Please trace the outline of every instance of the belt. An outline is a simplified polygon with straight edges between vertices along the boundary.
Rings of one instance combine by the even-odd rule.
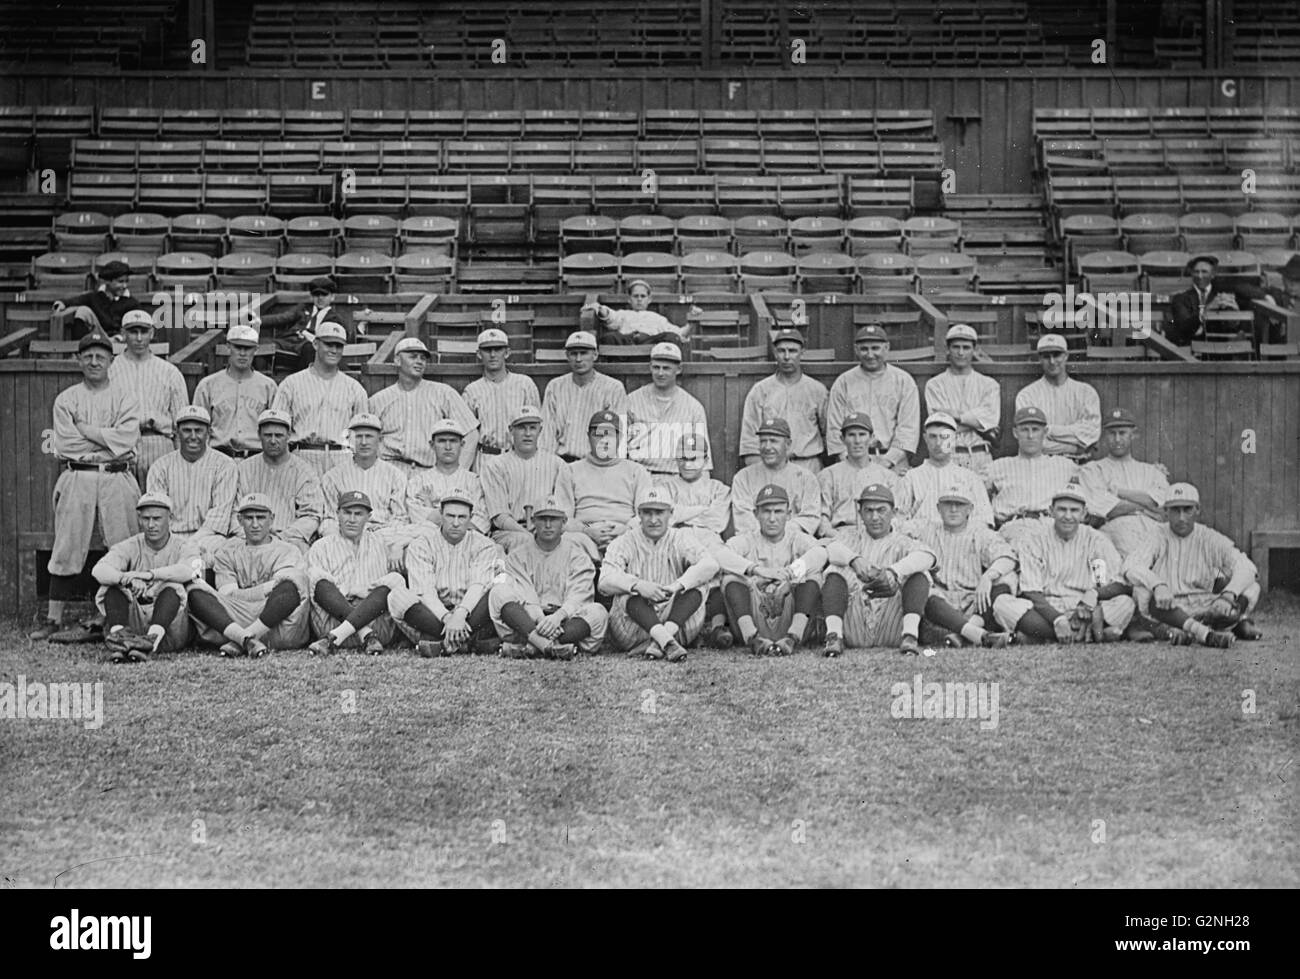
[[[981,443],[973,446],[955,446],[955,451],[969,453],[990,452],[989,447],[985,444]]]
[[[233,458],[247,458],[260,453],[261,449],[240,449],[227,446],[216,446],[216,450]]]
[[[483,453],[491,455],[501,455],[503,450],[499,447],[481,444],[478,445],[478,450]]]
[[[1048,515],[1050,511],[1044,510],[1032,510],[1025,513],[1012,515],[998,522],[996,526],[1000,527],[1019,519],[1036,519]]]
[[[407,466],[423,469],[432,467],[422,464],[414,460],[398,456],[386,456],[381,458],[382,460],[393,464]]]
[[[818,455],[798,456],[791,456],[789,460],[797,462],[799,461],[818,460],[822,457],[819,453]]]
[[[293,446],[294,449],[321,450],[342,450],[347,448],[341,444],[327,441],[323,442],[314,442],[300,441]]]
[[[129,465],[124,462],[102,463],[87,463],[64,460],[64,465],[68,470],[79,471],[95,471],[111,473],[119,473],[128,471]]]
[[[561,453],[559,458],[568,463],[578,462],[583,457],[568,453]]]

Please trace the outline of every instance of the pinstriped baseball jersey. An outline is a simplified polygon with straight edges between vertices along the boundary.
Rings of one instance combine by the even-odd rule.
[[[1090,527],[1080,526],[1071,541],[1062,540],[1052,525],[1043,525],[1020,541],[1017,548],[1020,565],[1020,592],[1043,592],[1053,605],[1063,610],[1075,606],[1086,591],[1097,587],[1092,568],[1092,561],[1103,561],[1103,584],[1121,580],[1122,564],[1118,552],[1105,536]]]
[[[1124,566],[1129,582],[1153,589],[1157,583],[1165,583],[1176,596],[1211,594],[1216,579],[1220,577],[1230,580],[1239,572],[1249,571],[1252,578],[1256,570],[1253,563],[1228,537],[1203,524],[1197,524],[1187,536],[1181,538],[1174,534],[1167,525],[1158,525],[1146,545],[1131,555]]]
[[[271,581],[278,572],[294,569],[301,571],[305,570],[303,555],[291,544],[271,538],[261,545],[253,546],[244,539],[236,539],[218,551],[213,562],[214,574],[218,589],[232,580],[242,590]]]
[[[307,559],[313,583],[322,576],[333,582],[344,596],[352,598],[363,597],[376,587],[380,579],[388,575],[388,558],[386,546],[374,535],[362,534],[358,542],[349,541],[340,534],[335,533],[324,537],[312,544],[308,552]]]
[[[155,550],[146,542],[144,534],[140,533],[114,544],[95,566],[94,572],[104,568],[111,568],[119,572],[142,571],[163,572],[169,581],[189,581],[201,565],[199,547],[189,539],[173,534],[162,548]]]
[[[381,436],[381,457],[408,460],[427,467],[433,466],[437,459],[430,443],[433,425],[444,418],[453,419],[467,435],[477,427],[478,420],[460,395],[450,386],[441,382],[425,379],[408,392],[398,384],[389,385],[369,398],[369,410],[379,417],[383,425]]]
[[[349,423],[354,415],[367,411],[368,400],[365,390],[356,380],[340,371],[328,379],[321,376],[313,366],[291,375],[282,382],[276,394],[274,408],[289,412],[293,422],[291,440],[298,441],[313,433],[317,439],[346,444]]]
[[[250,377],[238,381],[226,370],[200,379],[196,389],[193,403],[208,410],[212,419],[210,445],[214,447],[226,447],[238,449],[260,449],[257,425],[258,416],[273,405],[277,389],[275,381],[259,372],[252,372]]]
[[[609,521],[625,526],[635,518],[634,501],[640,493],[651,488],[652,479],[646,468],[628,460],[616,460],[610,465],[598,465],[588,457],[569,464],[576,520],[588,524]]]
[[[821,503],[821,515],[835,528],[843,526],[856,526],[858,521],[857,508],[857,497],[867,485],[882,484],[897,493],[899,479],[893,473],[874,461],[870,461],[860,468],[847,459],[827,467],[817,474]]]
[[[747,394],[743,408],[739,450],[741,456],[758,454],[757,430],[763,419],[780,418],[787,421],[791,430],[791,458],[801,458],[821,456],[825,447],[823,436],[829,391],[821,381],[803,374],[795,384],[787,384],[774,375],[759,380]]]
[[[485,376],[470,382],[464,390],[464,401],[477,420],[481,438],[488,439],[503,449],[511,445],[509,426],[512,418],[523,405],[541,406],[541,397],[535,381],[529,376],[507,371],[500,381],[491,380]]]
[[[660,484],[669,494],[674,504],[673,525],[703,529],[719,535],[726,529],[730,517],[731,490],[721,481],[702,475],[693,481],[688,481],[676,475],[664,479]]]
[[[1044,451],[1050,454],[1077,454],[1098,441],[1101,431],[1101,417],[1099,396],[1094,386],[1067,377],[1063,385],[1050,385],[1044,377],[1020,389],[1016,396],[1016,408],[1037,407],[1043,411],[1048,421],[1047,433],[1044,441]]]
[[[174,364],[152,354],[139,361],[124,354],[113,359],[108,372],[112,384],[121,384],[136,392],[141,406],[141,419],[152,418],[159,433],[169,437],[173,434],[173,419],[176,412],[189,403],[188,391],[182,374]]]
[[[941,520],[937,506],[939,498],[948,489],[956,487],[971,497],[973,505],[970,523],[990,526],[993,522],[993,510],[982,479],[972,471],[961,467],[952,462],[942,467],[936,466],[932,459],[925,459],[922,464],[909,470],[902,476],[896,491],[897,509],[900,514],[913,519],[919,524],[928,523],[939,524]]]
[[[301,530],[304,539],[309,541],[316,532],[324,510],[324,500],[320,480],[313,468],[293,455],[288,455],[280,465],[272,466],[267,463],[264,455],[260,453],[244,460],[238,464],[237,496],[241,498],[252,493],[261,493],[269,497],[273,506],[273,533],[282,534],[291,527]]]
[[[554,495],[569,514],[573,512],[573,487],[569,467],[554,453],[536,452],[528,459],[511,452],[496,456],[489,456],[484,459],[480,477],[488,515],[491,520],[504,514],[527,526],[532,507]]]
[[[999,427],[1001,412],[1000,384],[993,378],[973,370],[967,374],[956,374],[950,368],[943,373],[933,376],[926,382],[924,392],[927,414],[945,412],[959,423],[955,444],[961,446],[985,444],[976,432],[961,422],[961,416],[967,412],[974,412],[984,430]]]
[[[150,468],[147,479],[147,491],[167,494],[173,502],[170,524],[172,532],[188,534],[203,531],[229,537],[233,527],[232,522],[238,484],[237,467],[231,459],[209,448],[194,462],[187,462],[178,450],[163,456]]]
[[[378,459],[367,469],[358,466],[353,458],[328,470],[321,479],[324,507],[321,529],[322,537],[334,533],[337,529],[338,510],[337,501],[342,492],[359,491],[367,493],[373,508],[366,530],[376,530],[390,525],[407,523],[406,493],[407,483],[406,475],[396,466]]]
[[[542,450],[583,458],[587,456],[590,448],[587,431],[590,419],[598,411],[607,410],[622,415],[626,410],[628,395],[622,382],[595,371],[586,385],[577,386],[571,373],[555,378],[547,384],[542,405],[543,427],[539,445]]]
[[[473,504],[472,525],[485,535],[490,530],[490,521],[482,491],[480,477],[475,473],[460,467],[451,473],[444,473],[435,467],[420,471],[408,480],[405,497],[409,521],[413,524],[436,523],[441,500],[446,494],[454,490],[466,494]]]
[[[726,542],[726,547],[748,561],[769,567],[787,567],[795,560],[814,548],[822,546],[820,542],[799,528],[792,521],[787,523],[784,534],[776,541],[769,540],[758,530],[737,534]]]
[[[769,483],[780,486],[786,490],[790,498],[790,520],[806,533],[814,533],[820,521],[821,503],[820,488],[816,474],[796,464],[788,463],[780,470],[771,470],[760,462],[746,467],[735,475],[732,486],[732,514],[734,530],[738,534],[758,531],[758,522],[754,509],[754,502],[760,490]]]
[[[917,537],[934,551],[939,561],[930,574],[935,584],[943,590],[963,596],[973,594],[983,573],[995,560],[1005,557],[1015,560],[1015,552],[1011,546],[990,528],[969,523],[964,529],[954,532],[940,524],[926,525],[918,529]]]
[[[998,520],[1004,520],[1019,509],[1050,510],[1052,495],[1071,481],[1079,472],[1079,468],[1072,460],[1044,454],[1035,457],[1021,456],[1006,457],[994,460],[987,471],[987,482],[992,494],[992,505]]]
[[[139,443],[141,415],[139,401],[134,390],[127,386],[111,383],[95,392],[81,382],[62,391],[55,398],[53,409],[54,449],[59,458],[66,460],[101,463],[130,458]],[[77,423],[97,429],[105,444],[87,439],[77,427]]]
[[[563,537],[557,547],[546,553],[533,541],[513,548],[505,560],[505,571],[513,581],[536,592],[540,605],[563,607],[572,614],[580,605],[594,601],[595,569],[591,560],[582,547]]]
[[[916,451],[920,430],[920,399],[917,384],[910,374],[895,365],[887,365],[882,373],[873,376],[858,366],[838,376],[831,388],[827,408],[827,448],[833,454],[844,453],[840,427],[845,417],[854,412],[866,412],[871,418],[875,440],[887,449],[896,448],[911,452]]]
[[[863,527],[857,525],[832,545],[838,551],[840,544],[855,556],[861,556],[870,567],[885,568],[912,553],[920,551],[937,556],[930,546],[919,540],[894,529],[879,539],[873,539]],[[846,576],[857,582],[856,575],[846,569]]]
[[[704,559],[706,552],[692,533],[671,527],[659,541],[651,541],[639,527],[613,540],[609,545],[602,566],[602,574],[609,570],[661,585],[669,585],[683,575],[687,569]]]
[[[646,384],[629,395],[627,406],[627,441],[629,458],[647,467],[652,473],[677,474],[676,454],[679,441],[685,435],[708,437],[707,418],[701,402],[679,387],[674,389],[671,397],[666,399],[659,397],[653,384]],[[706,471],[714,467],[711,445],[705,467]]]
[[[407,576],[412,591],[419,595],[435,594],[449,608],[454,607],[472,584],[490,585],[493,579],[504,568],[504,554],[491,538],[468,532],[458,544],[452,545],[437,528],[425,527],[416,530],[406,553]]]

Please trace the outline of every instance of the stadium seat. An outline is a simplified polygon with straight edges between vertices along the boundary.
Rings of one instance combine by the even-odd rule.
[[[1192,255],[1185,251],[1160,250],[1143,253],[1138,259],[1145,289],[1153,294],[1154,301],[1160,302],[1168,299],[1168,297],[1189,287],[1189,279],[1186,273],[1186,266]]]
[[[276,257],[281,254],[284,240],[285,223],[277,217],[261,215],[243,215],[232,218],[227,224],[228,251],[251,251]]]
[[[972,257],[957,253],[935,252],[922,254],[916,258],[917,292],[925,297],[958,292],[973,292],[977,290],[976,262]]]
[[[445,255],[455,258],[457,251],[458,222],[451,218],[430,215],[406,218],[400,222],[398,234],[400,254],[416,253]]]
[[[692,175],[669,174],[659,176],[657,180],[657,210],[666,216],[676,219],[694,215],[710,215],[718,213],[717,191],[715,178],[710,175]]]
[[[334,260],[332,256],[321,254],[293,253],[280,256],[275,262],[274,285],[276,290],[299,291],[306,292],[312,279],[332,274],[334,270]]]
[[[888,217],[861,217],[850,220],[845,227],[849,254],[855,257],[878,251],[901,252],[903,239],[902,222],[896,218]]]
[[[137,176],[133,173],[93,172],[74,171],[69,177],[68,192],[68,206],[74,209],[84,209],[111,215],[115,215],[135,210],[137,203]]]
[[[791,251],[797,259],[813,252],[831,252],[840,253],[844,250],[845,232],[844,222],[838,218],[816,217],[801,217],[793,220],[788,227]]]
[[[315,174],[321,169],[322,143],[318,140],[295,140],[285,141],[277,138],[261,142],[261,169],[266,172],[285,172],[299,174]]]
[[[675,224],[672,220],[661,215],[637,214],[623,218],[618,224],[618,251],[624,255],[640,252],[657,252],[672,253],[674,249]]]
[[[592,176],[572,177],[566,179],[587,181],[589,187],[584,210],[573,209],[572,215],[595,213],[618,221],[634,215],[643,214],[653,210],[656,196],[655,182],[648,182],[638,175],[606,175],[599,174]]]
[[[279,109],[226,109],[221,116],[221,136],[232,139],[263,139],[278,140],[283,137],[283,115]]]
[[[723,175],[716,178],[717,210],[720,215],[734,219],[750,216],[776,214],[780,207],[780,181],[778,177],[746,176],[733,176]]]
[[[640,116],[637,112],[584,111],[579,114],[581,138],[602,140],[621,139],[634,139],[640,134],[641,126]]]
[[[387,293],[391,291],[393,268],[392,257],[379,252],[347,252],[336,258],[334,265],[334,276],[338,292],[350,294],[363,293]]]
[[[346,132],[346,121],[343,112],[338,110],[284,110],[282,122],[282,132],[285,139],[290,140],[302,138],[329,140],[342,140]]]
[[[163,109],[161,113],[158,137],[164,140],[204,139],[220,132],[220,112],[212,109]],[[103,131],[102,112],[101,110],[101,132]]]
[[[560,265],[560,282],[563,292],[587,292],[591,291],[612,292],[618,288],[619,270],[618,260],[610,249],[610,253],[584,252],[564,255]]]
[[[1139,283],[1138,279],[1140,264],[1138,257],[1127,252],[1113,251],[1098,251],[1079,256],[1079,267],[1082,278],[1082,285],[1085,290],[1095,293],[1117,291],[1137,292]]]
[[[618,223],[611,218],[599,214],[565,218],[560,227],[561,254],[572,255],[578,253],[606,253],[612,255],[616,253],[618,236]]]
[[[759,250],[742,252],[739,263],[741,291],[749,293],[764,291],[795,292],[797,267],[794,258],[783,251]]]
[[[380,143],[381,168],[385,174],[408,173],[438,173],[442,167],[442,143],[431,140],[385,140]]]
[[[431,139],[435,140],[454,139],[461,139],[465,136],[466,120],[464,112],[443,110],[410,110],[407,114],[407,137],[411,139]]]
[[[856,178],[879,178],[882,174],[880,151],[880,144],[874,140],[831,139],[823,142],[821,152],[822,166],[828,173],[849,175]]]
[[[858,259],[859,279],[864,295],[887,295],[912,294],[915,290],[916,263],[910,256],[886,252],[873,252],[862,256]]]
[[[203,142],[203,167],[206,172],[217,171],[246,172],[252,173],[260,171],[262,166],[262,144],[257,141],[243,141],[210,139]]]
[[[346,188],[342,196],[342,208],[346,217],[358,214],[378,214],[396,218],[406,213],[408,206],[408,178],[401,175],[384,176],[372,175],[357,175],[352,179],[350,188]]]
[[[267,209],[269,201],[268,190],[268,178],[258,175],[208,173],[204,179],[203,210],[224,216],[233,217],[251,212],[259,213]],[[272,175],[271,180],[289,178],[291,175]],[[300,207],[294,213],[304,213]],[[301,175],[292,175],[295,180]],[[313,178],[301,177],[306,180]]]
[[[59,251],[77,252],[95,254],[105,251],[109,248],[112,219],[106,214],[89,211],[70,211],[56,216],[53,221],[53,236],[55,249]]]
[[[956,252],[960,246],[960,226],[957,222],[941,217],[912,217],[903,222],[902,229],[907,253],[918,258],[927,254]]]
[[[800,141],[774,140],[763,139],[762,144],[762,170],[770,174],[788,174],[821,173],[823,169],[819,144],[814,140]]]
[[[205,213],[191,213],[175,216],[170,223],[171,248],[175,251],[200,253],[215,257],[223,253],[227,231],[227,220],[222,216]]]
[[[113,222],[112,231],[115,249],[148,264],[158,255],[171,250],[168,243],[169,238],[170,222],[164,215],[153,213],[130,213],[117,216]]]
[[[636,165],[635,158],[636,148],[634,140],[580,140],[573,144],[571,168],[576,173],[625,173],[633,170]]]
[[[810,175],[784,175],[779,178],[778,187],[780,213],[788,219],[804,217],[821,217],[838,219],[843,211],[843,184],[841,176],[833,174]]]
[[[568,174],[574,170],[575,151],[573,142],[565,139],[547,140],[530,140],[511,142],[510,162],[509,167],[511,171],[520,171],[526,173],[541,173]]]
[[[214,262],[211,256],[198,253],[183,253],[176,252],[159,256],[154,262],[154,279],[155,287],[160,290],[168,290],[178,286],[184,290],[203,292],[211,291]]]
[[[504,173],[509,169],[510,155],[510,143],[502,140],[449,140],[444,145],[445,168],[448,173]]]
[[[376,141],[323,141],[321,145],[321,172],[342,174],[349,171],[353,174],[374,174],[379,172],[381,168],[380,143]]]
[[[797,270],[801,291],[805,293],[852,293],[856,291],[857,267],[853,257],[836,252],[815,251],[798,259]]]
[[[49,252],[33,258],[31,264],[31,275],[36,288],[41,289],[60,289],[71,295],[85,290],[90,281],[93,257],[87,254],[70,252]]]
[[[531,176],[523,174],[475,174],[470,177],[470,202],[467,238],[474,243],[524,242],[530,239],[530,198]]]
[[[732,223],[729,219],[713,215],[692,215],[679,219],[676,224],[676,251],[682,256],[698,251],[709,250],[731,251],[733,246]]]
[[[677,293],[679,288],[679,259],[671,253],[642,251],[629,254],[625,251],[619,263],[620,278],[623,288],[627,289],[629,282],[636,279],[644,280],[656,292]]]
[[[134,171],[138,169],[138,144],[135,140],[109,139],[76,139],[72,145],[72,166],[75,171]]]
[[[1269,248],[1290,248],[1293,241],[1293,230],[1289,219],[1281,214],[1258,211],[1253,211],[1238,216],[1235,223],[1236,239],[1236,247],[1241,250],[1253,252]]]
[[[394,254],[399,228],[398,222],[390,216],[372,214],[365,214],[348,217],[342,224],[343,241],[342,250],[348,252],[371,251],[390,256]]]
[[[276,265],[275,259],[265,254],[249,252],[235,252],[217,259],[216,265],[215,288],[225,290],[252,290],[258,292],[269,292]]]
[[[394,265],[394,291],[399,293],[411,291],[448,293],[453,291],[456,267],[454,255],[424,251],[406,252],[396,259]]]
[[[1232,216],[1219,212],[1194,212],[1182,216],[1179,220],[1180,248],[1190,253],[1224,251],[1232,249],[1235,241],[1235,222]]]
[[[737,218],[731,227],[736,254],[758,251],[784,251],[788,246],[788,225],[784,218],[773,215],[765,214]]]
[[[702,142],[704,170],[711,173],[757,174],[763,171],[763,160],[762,143],[759,139],[713,138],[706,138]]]
[[[644,173],[647,169],[657,174],[692,173],[699,172],[703,168],[701,142],[695,139],[657,140],[648,139],[636,142],[635,147],[637,172]]]
[[[1169,250],[1179,248],[1179,219],[1172,215],[1157,213],[1139,213],[1126,215],[1119,224],[1124,241],[1124,250],[1132,254],[1140,255],[1149,251]]]
[[[1250,360],[1254,358],[1254,348],[1251,340],[1208,340],[1202,341],[1192,340],[1191,345],[1191,353],[1199,360],[1215,361],[1226,360]]]
[[[137,204],[142,209],[170,215],[193,212],[205,207],[211,210],[218,210],[206,204],[204,196],[204,176],[198,173],[146,173],[139,173],[137,189]]]
[[[333,255],[338,254],[342,231],[342,227],[338,219],[332,217],[307,216],[291,218],[285,226],[284,253],[300,252],[304,253]]]
[[[701,122],[700,113],[695,110],[669,109],[650,109],[645,111],[643,119],[643,134],[646,139],[669,140],[688,138],[698,138],[701,134]]]
[[[558,237],[561,223],[568,218],[587,215],[592,212],[593,181],[616,180],[625,178],[592,177],[583,175],[536,175],[532,177],[530,194],[533,210],[533,229],[535,239],[541,241],[555,241]],[[614,216],[602,209],[601,213]]]
[[[470,185],[468,177],[451,175],[442,176],[426,175],[412,175],[407,182],[408,202],[405,208],[409,216],[436,216],[454,219],[461,227],[466,220],[470,203]],[[357,207],[357,212],[368,213],[374,209]],[[390,205],[395,202],[395,197],[389,197]]]
[[[851,218],[875,216],[892,217],[901,220],[908,218],[912,213],[914,194],[913,178],[879,179],[854,176],[849,178],[848,212]]]
[[[1236,215],[1249,211],[1251,204],[1250,195],[1242,193],[1242,181],[1239,175],[1207,174],[1186,174],[1179,178],[1182,205],[1187,212],[1215,211]]]
[[[180,173],[187,172],[198,172],[202,167],[203,157],[202,153],[203,145],[198,139],[189,141],[143,141],[137,144],[137,155],[136,166],[142,170],[156,170]]]
[[[581,113],[574,110],[541,109],[543,110],[525,110],[523,114],[523,136],[525,140],[567,140],[576,138],[581,132]]]
[[[159,137],[162,115],[159,109],[139,107],[103,107],[99,114],[98,132],[104,137],[114,139],[151,139]]]
[[[714,291],[725,292],[736,292],[738,284],[739,261],[734,255],[718,250],[703,250],[686,253],[681,257],[681,289],[688,294]]]

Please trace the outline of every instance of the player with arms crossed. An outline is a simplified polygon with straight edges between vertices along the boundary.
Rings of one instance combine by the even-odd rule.
[[[433,424],[431,438],[435,459],[434,465],[411,476],[406,486],[406,504],[410,523],[441,525],[440,500],[446,495],[453,492],[471,500],[473,504],[473,528],[483,534],[488,534],[490,527],[479,475],[463,465],[464,432],[454,419],[445,418]]]

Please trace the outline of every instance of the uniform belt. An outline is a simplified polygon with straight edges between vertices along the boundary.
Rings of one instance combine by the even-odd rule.
[[[397,456],[382,456],[381,459],[394,464],[409,466],[422,469],[431,467],[408,458]]]
[[[990,452],[989,447],[983,443],[970,446],[955,446],[955,451],[960,452],[972,453],[985,452]]]
[[[478,450],[483,453],[493,455],[501,455],[503,450],[499,447],[481,444],[478,445]]]
[[[321,450],[342,450],[347,448],[341,444],[329,441],[315,442],[300,441],[292,447],[296,449]]]
[[[79,471],[96,471],[112,473],[126,472],[130,466],[124,462],[100,463],[87,463],[64,460],[64,465],[68,470]]]
[[[216,450],[233,458],[247,458],[257,454],[262,450],[258,449],[241,449],[228,446],[216,446]]]
[[[583,457],[568,453],[561,453],[560,456],[562,460],[568,463],[576,462],[583,458]]]
[[[821,458],[820,454],[815,455],[797,456],[790,456],[790,461],[794,461],[796,462],[800,461],[817,460]]]

